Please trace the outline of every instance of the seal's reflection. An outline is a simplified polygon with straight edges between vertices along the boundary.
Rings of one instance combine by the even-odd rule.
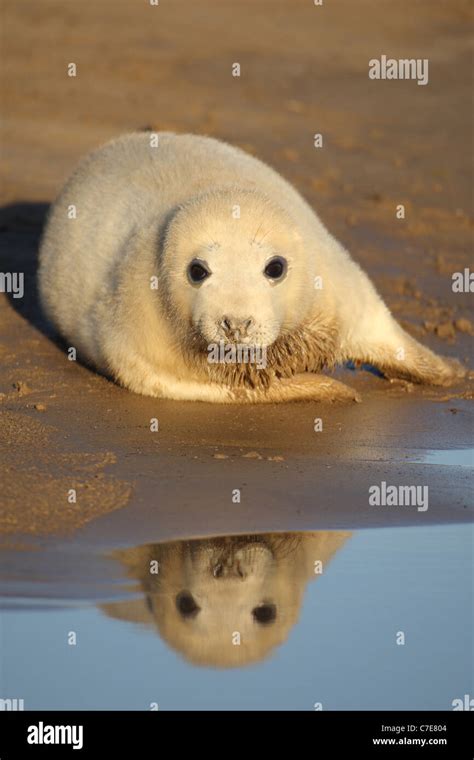
[[[143,595],[137,600],[103,604],[102,609],[109,615],[119,619],[155,625],[159,633],[171,647],[195,664],[219,667],[237,667],[261,660],[286,639],[291,628],[297,621],[306,584],[326,573],[326,564],[351,534],[339,531],[323,531],[311,533],[282,533],[221,537],[147,545],[114,553],[114,557],[124,563],[128,575],[138,580]]]

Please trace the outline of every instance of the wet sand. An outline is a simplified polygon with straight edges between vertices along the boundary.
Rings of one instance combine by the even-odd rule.
[[[142,127],[209,134],[239,145],[274,166],[304,194],[328,226],[370,275],[394,314],[409,332],[436,351],[472,363],[473,295],[452,293],[452,274],[470,266],[470,134],[471,130],[468,2],[339,2],[317,7],[301,2],[180,2],[153,7],[128,1],[73,4],[8,0],[4,5],[2,97],[6,116],[2,129],[4,164],[0,219],[1,272],[25,272],[25,298],[0,297],[0,447],[2,466],[0,533],[4,547],[31,547],[51,535],[104,546],[137,544],[182,537],[264,531],[336,529],[468,520],[472,503],[472,468],[423,464],[423,452],[472,446],[472,383],[447,390],[390,384],[364,371],[341,370],[347,382],[360,390],[364,403],[353,406],[303,404],[244,408],[164,401],[136,396],[68,358],[41,317],[35,291],[37,245],[47,207],[82,154],[115,135]],[[431,79],[425,88],[412,81],[369,81],[368,59],[381,56],[429,58]],[[381,482],[429,485],[430,503],[427,513],[412,508],[368,507],[368,487]],[[68,78],[65,66],[76,61],[79,76]],[[324,149],[312,147],[315,132],[323,133]],[[241,62],[241,79],[231,77],[231,64]],[[396,206],[404,203],[406,220],[396,219]],[[150,418],[159,418],[159,433],[150,433]],[[323,432],[314,432],[314,418],[323,419]],[[241,503],[232,502],[232,490],[241,489]],[[68,503],[69,489],[76,489],[77,503]]]

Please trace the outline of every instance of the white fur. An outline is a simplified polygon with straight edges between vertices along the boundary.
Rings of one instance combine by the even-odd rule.
[[[280,333],[305,325],[310,331],[324,317],[337,331],[336,361],[360,360],[393,366],[402,347],[405,352],[400,368],[401,376],[419,373],[420,362],[428,365],[432,376],[441,359],[417,344],[399,327],[367,278],[295,189],[271,168],[240,150],[211,138],[160,133],[158,147],[152,147],[147,132],[115,139],[86,158],[72,176],[52,207],[40,252],[39,288],[44,309],[61,334],[84,358],[135,392],[170,398],[224,402],[290,400],[294,398],[354,398],[354,392],[329,377],[303,374],[274,384],[267,393],[249,391],[236,396],[231,388],[209,379],[185,347],[192,325],[208,342],[224,340],[220,325],[225,315],[254,321],[245,342],[270,346]],[[288,273],[282,282],[272,283],[262,274],[265,263],[275,253],[288,259]],[[192,258],[205,259],[213,274],[198,287],[187,281],[186,268]],[[445,362],[437,368],[444,382],[450,373]],[[77,219],[68,219],[68,208],[76,206]],[[153,276],[158,276],[158,291],[149,286]],[[322,289],[315,288],[315,277],[322,279]],[[234,218],[237,205],[241,218]]]

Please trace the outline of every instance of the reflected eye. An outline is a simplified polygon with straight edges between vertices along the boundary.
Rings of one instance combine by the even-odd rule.
[[[255,621],[260,624],[269,624],[275,621],[277,613],[275,604],[263,604],[252,609],[252,615]]]
[[[198,606],[191,593],[186,591],[183,591],[177,595],[176,600],[176,606],[181,615],[186,618],[193,617],[200,611],[200,607]]]
[[[198,260],[192,260],[188,267],[188,275],[191,282],[196,283],[202,282],[204,280],[211,274],[207,268],[204,263]]]
[[[287,263],[285,259],[279,256],[278,256],[271,259],[266,265],[264,270],[264,274],[269,278],[273,280],[277,280],[282,278],[286,272],[287,268]]]

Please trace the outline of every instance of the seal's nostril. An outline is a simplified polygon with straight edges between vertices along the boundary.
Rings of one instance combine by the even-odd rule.
[[[253,323],[253,318],[242,319],[233,317],[226,316],[221,319],[220,325],[225,332],[229,335],[233,333],[235,337],[239,338],[240,335],[244,336],[250,327]]]
[[[223,573],[224,569],[223,565],[221,563],[217,563],[214,567],[213,569],[213,573],[214,577],[221,577]]]

